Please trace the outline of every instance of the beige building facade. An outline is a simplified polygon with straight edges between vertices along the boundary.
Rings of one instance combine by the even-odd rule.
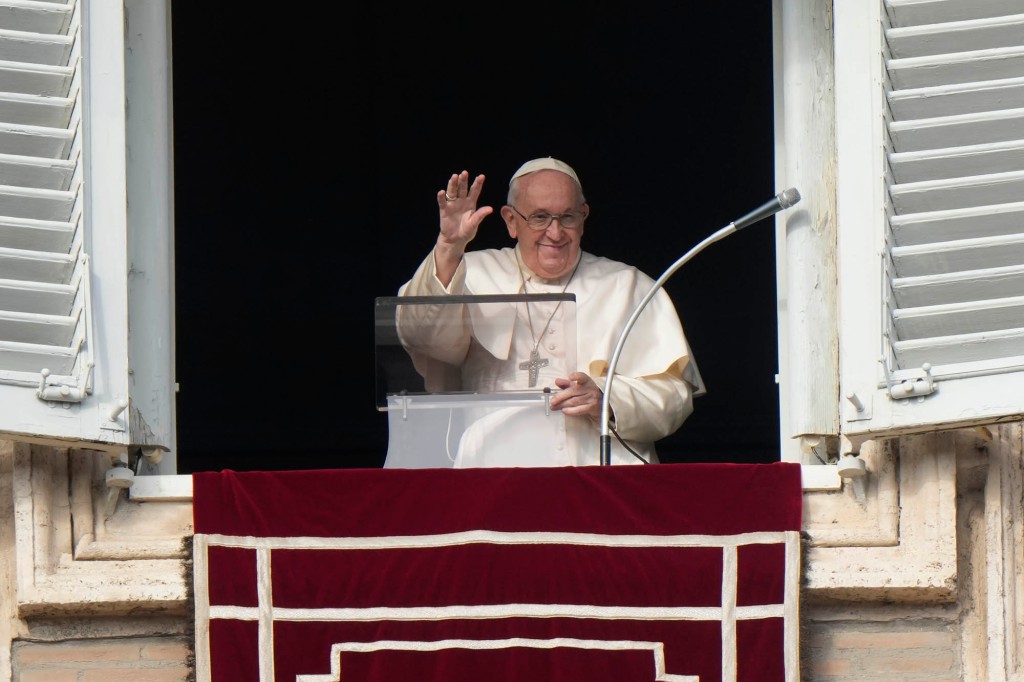
[[[1019,680],[1024,674],[1024,536],[1024,475],[1021,422],[909,436],[867,445],[861,451],[867,473],[832,490],[805,490],[803,587],[801,593],[801,680],[885,680],[974,681]],[[0,678],[19,682],[104,680],[163,681],[191,679],[193,651],[189,597],[191,502],[181,499],[130,500],[124,489],[108,487],[105,475],[112,463],[105,453],[6,441],[0,449],[0,550],[0,600],[4,616],[0,630]]]

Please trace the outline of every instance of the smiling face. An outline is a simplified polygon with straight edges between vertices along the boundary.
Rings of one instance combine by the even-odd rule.
[[[524,264],[539,276],[549,279],[556,279],[570,272],[575,265],[579,255],[585,220],[589,213],[589,207],[583,199],[581,189],[571,177],[559,171],[544,169],[516,178],[510,192],[511,204],[503,207],[501,213],[506,223],[510,236],[518,241]],[[567,229],[560,219],[553,220],[544,229],[535,229],[529,225],[527,218],[539,214],[558,216],[572,213],[578,217],[573,228]]]

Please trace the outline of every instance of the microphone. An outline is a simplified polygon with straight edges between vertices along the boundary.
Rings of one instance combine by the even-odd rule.
[[[669,267],[657,280],[632,313],[620,335],[608,365],[607,377],[601,402],[600,465],[611,465],[610,406],[610,391],[615,375],[615,369],[625,341],[637,318],[664,283],[673,274],[684,264],[707,246],[737,231],[798,203],[801,198],[797,188],[788,188],[763,205],[730,223],[702,241]]]
[[[780,193],[775,197],[756,209],[743,216],[732,223],[737,231],[794,205],[800,201],[800,194],[796,188],[789,188]]]

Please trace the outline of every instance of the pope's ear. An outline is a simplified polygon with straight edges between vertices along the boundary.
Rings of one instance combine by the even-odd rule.
[[[517,231],[514,211],[510,206],[506,205],[501,208],[501,215],[506,224],[510,237],[517,238]]]

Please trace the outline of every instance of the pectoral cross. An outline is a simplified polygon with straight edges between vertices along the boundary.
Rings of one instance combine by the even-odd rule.
[[[531,351],[529,360],[519,364],[519,369],[528,370],[528,386],[532,388],[536,386],[539,375],[539,369],[548,365],[550,360],[540,357],[538,350],[536,348]]]

